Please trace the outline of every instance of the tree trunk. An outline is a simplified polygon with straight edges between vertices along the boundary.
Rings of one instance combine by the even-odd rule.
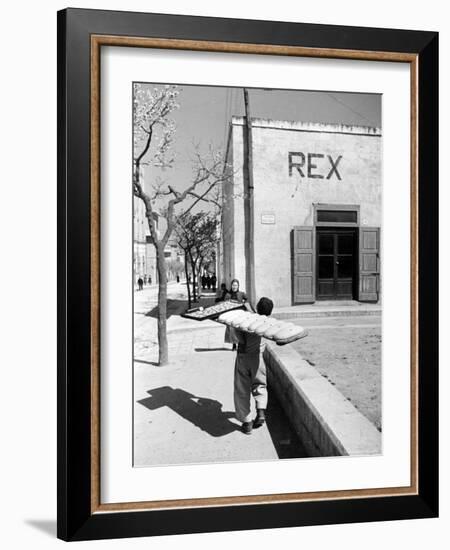
[[[188,258],[186,250],[185,252],[185,261],[184,265],[185,271],[186,283],[188,295],[188,307],[190,310],[191,306],[191,298],[190,287],[188,277]]]
[[[200,289],[201,281],[201,273],[202,265],[202,261],[201,259],[198,267],[197,276],[197,278],[199,286],[199,294],[201,293]]]
[[[192,255],[191,253],[190,255],[190,259],[192,276],[193,292],[193,302],[197,302],[196,282],[196,261],[193,260]]]
[[[194,303],[198,301],[197,295],[196,284],[196,277],[195,270],[193,270],[192,273],[192,283],[193,291],[192,289],[193,301]]]
[[[158,335],[159,357],[159,366],[167,365],[169,361],[168,352],[167,327],[167,270],[163,247],[157,245],[156,250],[159,289],[158,294]]]

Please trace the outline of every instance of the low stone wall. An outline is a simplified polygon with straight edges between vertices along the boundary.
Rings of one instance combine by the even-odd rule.
[[[278,346],[268,342],[264,354],[268,377],[268,385],[277,397],[298,436],[310,456],[368,455],[381,454],[381,434],[370,421],[355,408],[342,394],[299,355],[290,345]]]

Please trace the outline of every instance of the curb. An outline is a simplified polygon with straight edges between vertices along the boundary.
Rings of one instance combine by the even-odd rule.
[[[296,433],[310,456],[376,455],[382,452],[382,435],[370,421],[361,413],[327,380],[313,367],[306,362],[290,345],[280,347],[271,343],[265,347],[264,358],[267,367],[268,383],[276,395]]]
[[[319,310],[315,311],[310,309],[305,311],[273,311],[272,315],[278,319],[282,320],[286,319],[303,318],[341,317],[354,316],[381,316],[381,309],[359,309],[335,309]]]

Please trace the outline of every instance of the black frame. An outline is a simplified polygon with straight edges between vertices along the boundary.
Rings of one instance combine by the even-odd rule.
[[[432,32],[336,26],[76,9],[67,9],[58,13],[58,519],[57,536],[65,540],[78,540],[265,528],[434,517],[438,515],[438,150],[438,34]],[[418,380],[419,394],[418,448],[419,486],[418,495],[260,504],[105,513],[91,514],[91,423],[90,254],[90,40],[91,34],[183,39],[354,50],[413,53],[418,55],[418,191],[419,283],[418,325],[420,346]]]

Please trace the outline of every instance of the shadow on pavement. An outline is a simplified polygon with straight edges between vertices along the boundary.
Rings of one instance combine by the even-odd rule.
[[[289,421],[284,412],[280,404],[275,397],[270,395],[270,388],[269,390],[269,397],[266,415],[267,428],[279,458],[281,459],[292,458],[304,458],[309,456],[306,451],[297,435],[291,427]]]
[[[231,351],[231,349],[226,347],[217,347],[215,348],[194,348],[194,351],[197,352],[202,352],[219,351]]]
[[[134,357],[134,362],[140,363],[142,364],[146,364],[154,366],[159,366],[159,363],[155,361],[148,361],[135,358]]]
[[[154,410],[166,406],[196,426],[214,437],[221,437],[240,429],[236,424],[232,423],[229,419],[235,417],[234,412],[226,412],[222,410],[222,403],[215,400],[196,396],[179,388],[175,389],[169,386],[164,386],[147,391],[150,397],[137,401],[142,405],[146,407],[150,410]]]
[[[166,318],[169,319],[173,315],[177,315],[184,312],[188,307],[188,300],[171,299],[167,299],[167,313]],[[160,307],[156,306],[146,313],[145,316],[150,317],[157,319],[158,315],[159,308]]]

